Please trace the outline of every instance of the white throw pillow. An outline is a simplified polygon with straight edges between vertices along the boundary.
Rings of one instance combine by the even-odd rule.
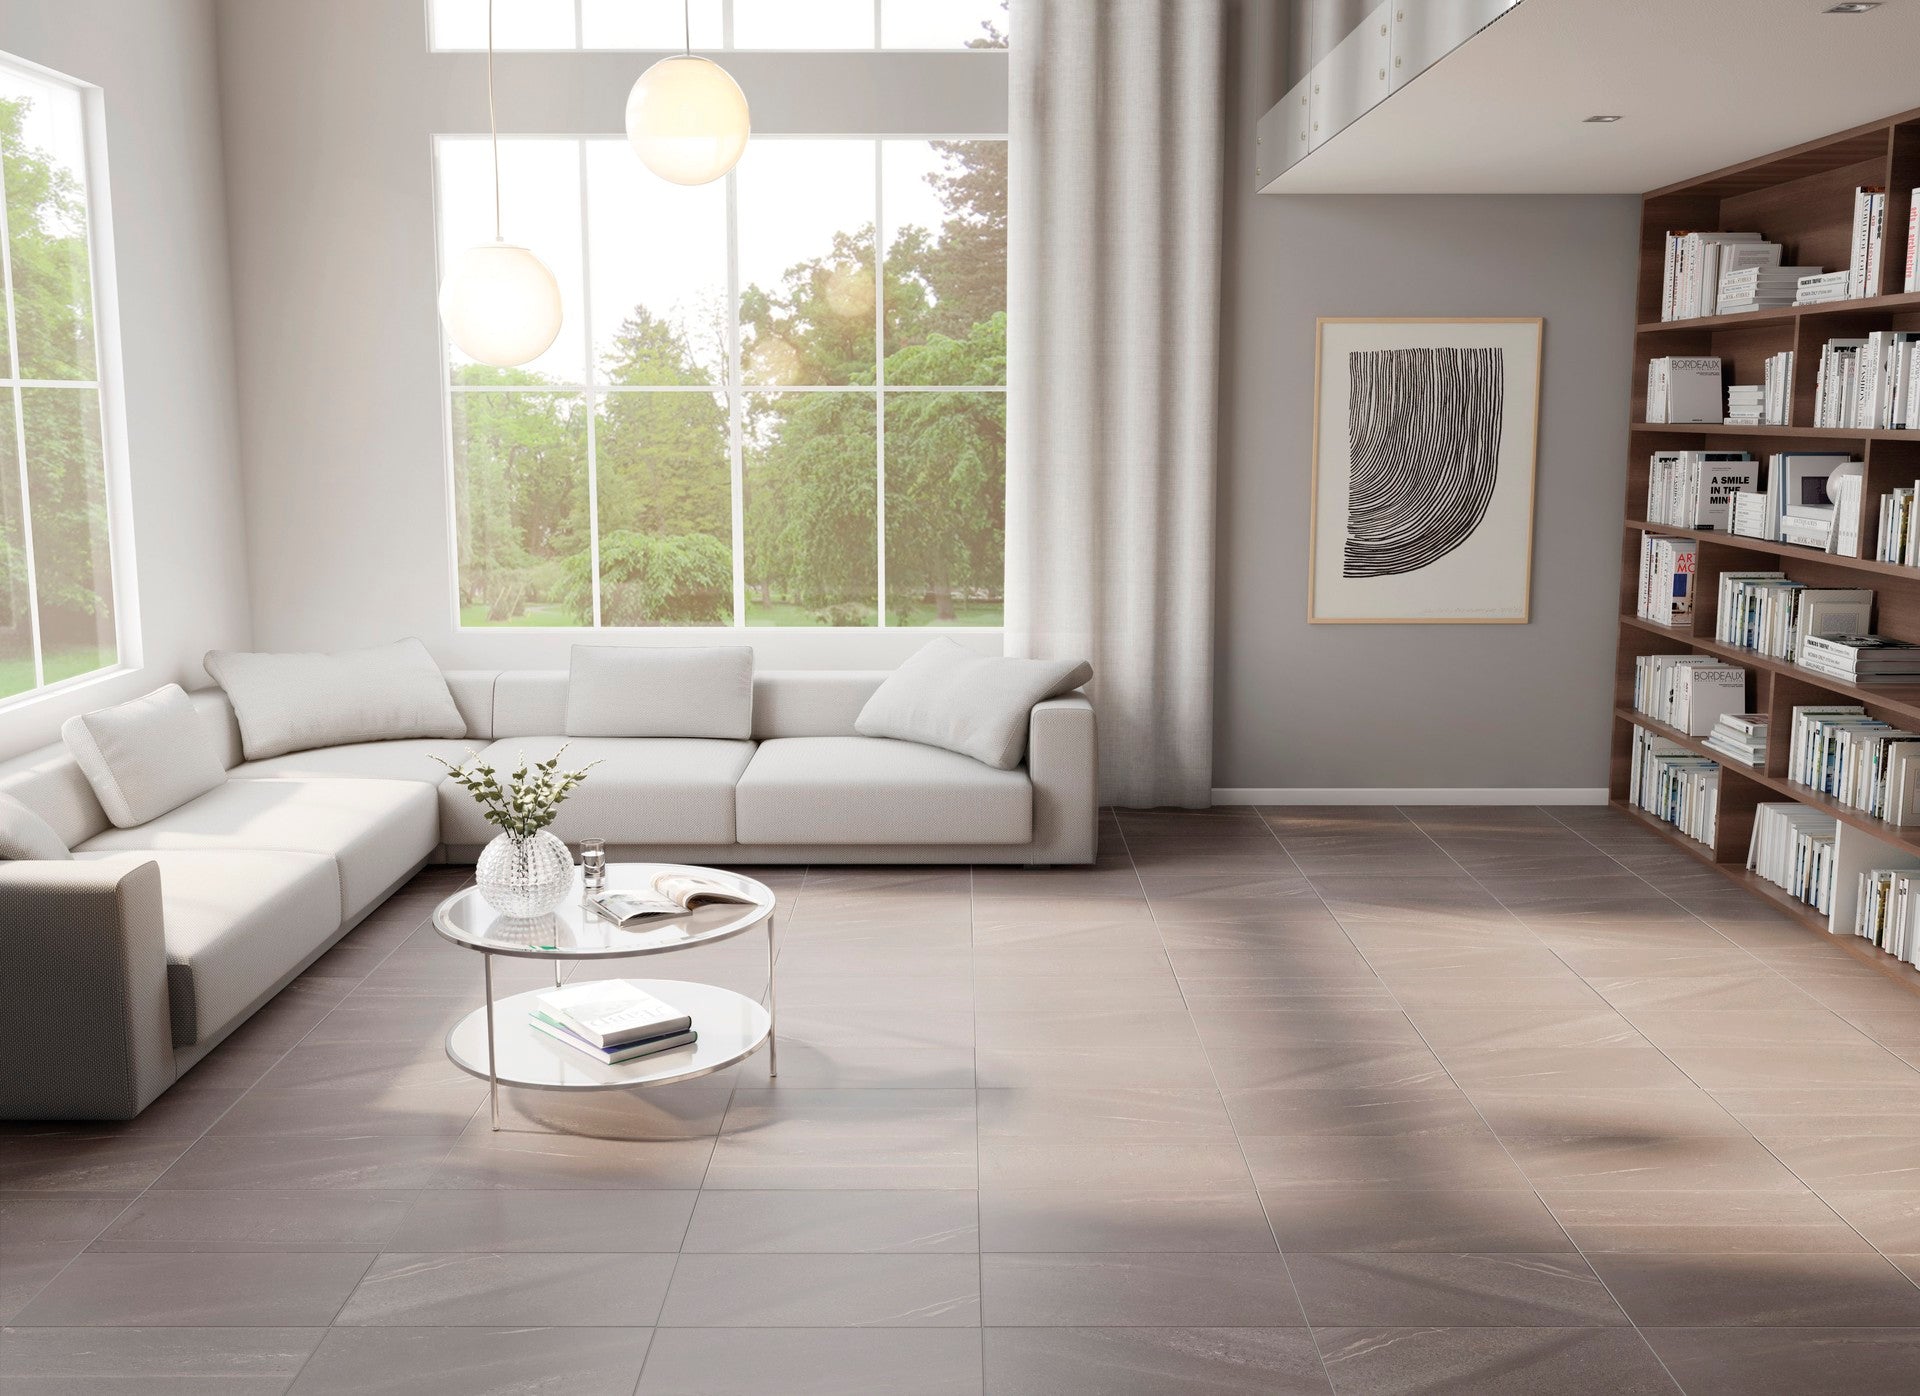
[[[1092,678],[1091,665],[1084,661],[1047,661],[984,656],[944,636],[915,653],[881,684],[856,718],[855,729],[861,735],[902,739],[958,752],[1001,770],[1015,769],[1025,757],[1031,708],[1038,702],[1073,690]]]
[[[239,724],[245,758],[256,760],[297,751],[369,741],[465,737],[469,733],[444,677],[422,642],[411,638],[390,644],[334,654],[209,652],[204,667],[231,699]]]
[[[55,830],[38,814],[14,797],[0,792],[0,861],[37,860],[71,860],[71,852]]]
[[[753,655],[749,646],[673,647],[627,647],[576,644],[572,650],[566,717],[567,736],[749,739],[752,732]]]
[[[227,777],[214,741],[184,690],[171,683],[136,700],[68,719],[60,728],[63,741],[84,774],[111,823],[120,828],[138,827],[225,783]]]

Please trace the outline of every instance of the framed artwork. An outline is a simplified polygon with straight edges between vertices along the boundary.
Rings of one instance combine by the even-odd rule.
[[[1527,623],[1529,607],[1543,319],[1533,318],[1418,318],[1356,317],[1318,319],[1310,544],[1309,621],[1316,623]]]

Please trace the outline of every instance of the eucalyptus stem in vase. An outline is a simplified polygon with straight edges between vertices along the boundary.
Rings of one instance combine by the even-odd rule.
[[[529,763],[523,755],[504,781],[496,768],[472,753],[458,765],[437,756],[429,757],[448,770],[450,779],[473,798],[486,821],[502,831],[482,850],[476,865],[476,881],[483,897],[498,911],[511,917],[537,916],[555,908],[571,888],[573,865],[566,844],[549,831],[561,805],[584,780],[597,761],[575,770],[560,770],[560,761],[567,748],[563,746],[546,761]]]

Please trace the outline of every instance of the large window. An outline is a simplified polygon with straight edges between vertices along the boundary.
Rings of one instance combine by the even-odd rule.
[[[668,50],[682,47],[689,25],[695,49],[856,50],[967,49],[1005,47],[1008,24],[1006,0],[692,0],[686,15],[679,0],[494,0],[495,47],[506,50]],[[485,48],[488,0],[428,0],[431,47],[444,52]]]
[[[997,626],[1001,623],[1004,528],[1006,149],[1003,139],[799,138],[758,136],[727,180],[688,190],[650,176],[622,139],[514,138],[500,142],[509,237],[538,251],[560,280],[567,319],[554,347],[524,369],[483,368],[448,347],[449,433],[460,620],[466,626]],[[448,136],[437,144],[442,257],[493,235],[487,142]]]
[[[81,90],[48,75],[0,61],[0,292],[4,293],[5,336],[0,348],[0,701],[119,663],[103,430],[101,375],[90,239],[86,111]]]

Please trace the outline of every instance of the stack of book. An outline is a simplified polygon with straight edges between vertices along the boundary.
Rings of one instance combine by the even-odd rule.
[[[1705,655],[1644,655],[1635,658],[1634,709],[1693,737],[1707,736],[1723,716],[1740,711],[1746,700],[1746,670]]]
[[[1920,781],[1920,736],[1869,716],[1859,706],[1837,705],[1794,709],[1787,777],[1871,816],[1904,826],[1920,816],[1920,799],[1916,798],[1916,781]]]
[[[1850,273],[1846,271],[1837,271],[1800,277],[1798,283],[1794,305],[1805,306],[1849,300]]]
[[[1737,535],[1771,540],[1777,538],[1777,528],[1772,522],[1771,500],[1764,491],[1750,490],[1737,493],[1731,500],[1729,532]]]
[[[1697,546],[1694,541],[1643,534],[1642,541],[1638,611],[1639,617],[1669,626],[1684,626],[1690,623],[1693,607],[1693,583]]]
[[[1831,635],[1807,635],[1800,643],[1795,663],[1829,677],[1860,683],[1889,682],[1911,683],[1920,682],[1920,646],[1883,636],[1847,633]]]
[[[1764,399],[1762,425],[1791,426],[1791,410],[1793,391],[1793,351],[1786,350],[1767,357],[1764,366]]]
[[[1653,453],[1650,462],[1646,521],[1690,528],[1728,530],[1733,496],[1755,488],[1759,479],[1759,463],[1746,451],[1665,451]]]
[[[1724,424],[1738,426],[1758,426],[1764,423],[1766,404],[1766,388],[1760,385],[1747,386],[1733,385],[1727,389],[1727,406]]]
[[[1713,759],[1697,755],[1675,742],[1634,726],[1629,795],[1632,803],[1698,841],[1712,845],[1716,833],[1720,767]]]
[[[1666,356],[1649,360],[1647,372],[1645,420],[1650,423],[1721,423],[1724,417],[1723,368],[1721,359],[1715,356],[1678,357]]]
[[[1715,634],[1720,641],[1781,660],[1793,660],[1807,635],[1857,635],[1868,630],[1874,593],[1869,589],[1811,588],[1776,571],[1730,571],[1721,573]]]
[[[1766,713],[1739,713],[1722,715],[1706,740],[1706,745],[1718,752],[1749,767],[1760,768],[1765,765],[1769,723]]]
[[[1782,246],[1764,241],[1759,233],[1750,231],[1725,232],[1673,230],[1666,234],[1661,320],[1688,319],[1716,314],[1721,278],[1730,272],[1780,266]]]
[[[1747,868],[1799,900],[1825,913],[1831,905],[1837,820],[1794,802],[1762,802],[1755,807]]]
[[[1811,266],[1775,266],[1755,266],[1723,273],[1720,280],[1716,313],[1723,315],[1744,313],[1767,308],[1784,307],[1794,305],[1802,277],[1821,275],[1823,268]],[[1777,249],[1776,244],[1758,244]]]
[[[537,996],[530,1018],[531,1027],[591,1058],[610,1065],[676,1049],[698,1041],[690,1017],[624,979],[571,984]]]
[[[1886,212],[1886,189],[1878,185],[1856,188],[1849,271],[1848,295],[1851,299],[1879,295]]]

